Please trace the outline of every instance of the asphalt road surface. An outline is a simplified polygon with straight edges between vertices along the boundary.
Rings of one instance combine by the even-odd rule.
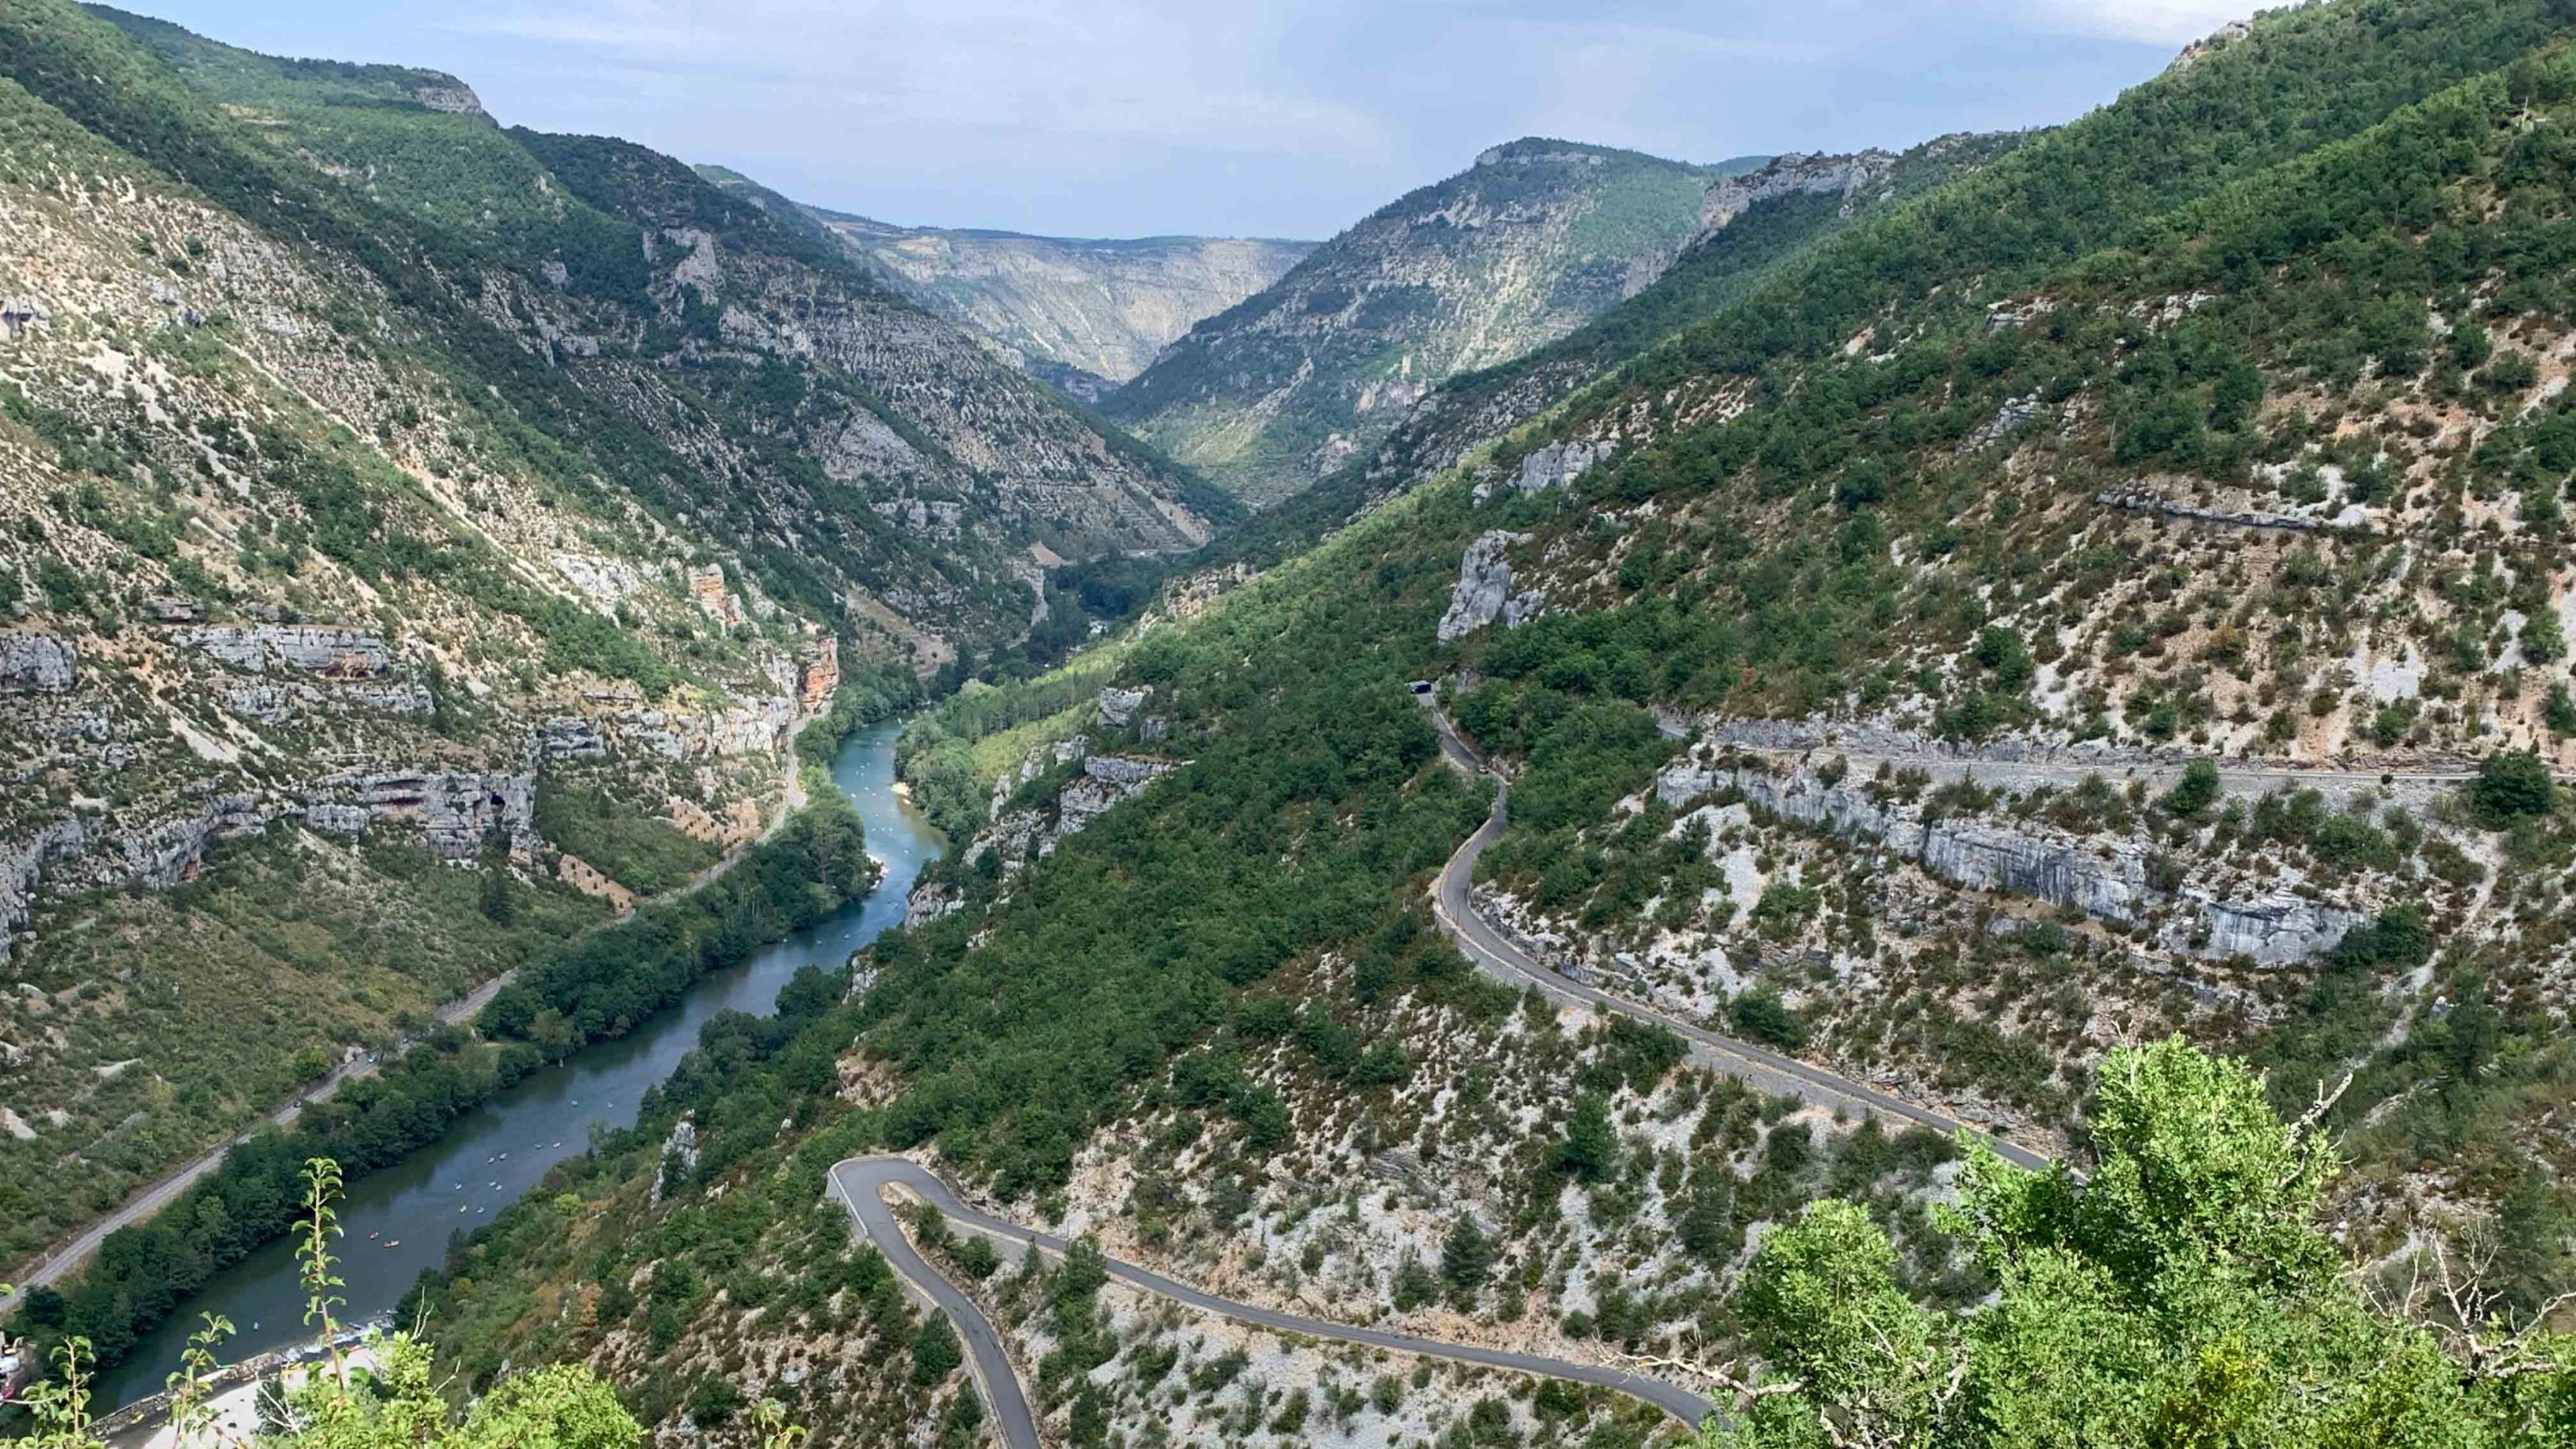
[[[1533,987],[1560,1004],[1616,1014],[1668,1029],[1685,1040],[1694,1061],[1745,1081],[1755,1089],[1858,1116],[1886,1118],[1952,1133],[1971,1130],[2006,1160],[2034,1171],[2050,1165],[2045,1156],[1898,1097],[1795,1058],[1711,1032],[1702,1027],[1570,979],[1539,960],[1484,921],[1472,908],[1469,894],[1478,858],[1501,834],[1508,820],[1509,785],[1458,733],[1430,697],[1424,696],[1446,757],[1458,768],[1493,779],[1498,792],[1488,821],[1448,860],[1434,886],[1434,910],[1442,929],[1479,968],[1510,986]]]
[[[1034,1418],[995,1328],[974,1303],[912,1249],[882,1193],[890,1186],[902,1185],[939,1209],[953,1226],[1061,1254],[1069,1248],[1067,1240],[986,1215],[965,1205],[946,1181],[921,1164],[905,1158],[864,1157],[845,1160],[831,1169],[830,1182],[860,1228],[888,1259],[889,1265],[948,1314],[966,1344],[1005,1449],[1041,1449]],[[1276,1331],[1599,1386],[1630,1396],[1695,1426],[1713,1410],[1710,1401],[1672,1384],[1620,1369],[1442,1341],[1313,1319],[1213,1295],[1112,1257],[1106,1261],[1110,1276],[1135,1288],[1245,1324]]]

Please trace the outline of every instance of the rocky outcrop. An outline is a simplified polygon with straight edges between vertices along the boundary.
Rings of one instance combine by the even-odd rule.
[[[18,340],[29,331],[50,331],[50,312],[42,303],[24,297],[12,297],[0,302],[0,330],[11,340]]]
[[[688,570],[684,580],[689,594],[703,612],[728,624],[741,624],[745,617],[738,599],[730,592],[724,572],[719,566],[708,565]]]
[[[612,717],[618,737],[628,744],[668,759],[682,760],[775,752],[784,746],[794,722],[797,703],[784,697],[755,699],[712,715],[686,715],[660,710],[629,710]]]
[[[1069,783],[1058,798],[1058,837],[1079,833],[1113,806],[1142,793],[1155,780],[1179,767],[1171,762],[1123,756],[1093,755],[1084,760],[1082,777]]]
[[[72,642],[44,632],[0,632],[0,692],[60,691],[70,689],[77,680],[77,651]]]
[[[428,110],[490,119],[474,90],[454,77],[442,77],[438,82],[419,86],[412,91],[413,100]]]
[[[2026,397],[2010,400],[2000,408],[1996,416],[1981,426],[1960,444],[1957,451],[1961,456],[1981,450],[2003,440],[2044,416],[2046,411],[2038,393]]]
[[[1515,579],[1506,555],[1509,548],[1530,542],[1532,535],[1497,530],[1486,533],[1470,546],[1462,558],[1461,575],[1450,606],[1438,625],[1437,638],[1447,644],[1500,620],[1506,628],[1516,628],[1544,610],[1545,594],[1533,589],[1514,592]]]
[[[1511,480],[1520,496],[1532,496],[1575,481],[1609,455],[1611,445],[1601,442],[1558,442],[1536,449],[1523,457],[1519,471]],[[1486,502],[1495,492],[1497,479],[1478,483],[1474,491],[1476,502]]]
[[[2228,23],[2212,35],[2190,45],[2180,52],[2169,68],[2170,73],[2179,73],[2235,43],[2251,36],[2254,28],[2252,21],[2239,19]]]
[[[99,890],[135,887],[163,889],[195,877],[211,842],[260,831],[277,811],[273,805],[254,793],[227,793],[163,819],[125,825],[99,816],[75,816],[53,821],[20,845],[0,847],[0,962],[9,958],[9,934],[27,925],[39,890]]]
[[[834,706],[841,680],[837,636],[827,633],[817,639],[801,659],[799,671],[799,697],[802,710],[808,716],[822,715]]]
[[[685,1114],[674,1125],[663,1146],[660,1168],[650,1192],[650,1204],[657,1205],[664,1199],[665,1185],[683,1181],[697,1170],[700,1159],[700,1147],[693,1117]]]
[[[542,757],[552,760],[602,757],[608,753],[608,741],[604,730],[597,721],[582,716],[569,716],[545,720],[538,725],[535,736],[536,747]]]
[[[487,835],[498,828],[519,847],[533,842],[534,775],[477,772],[353,773],[331,778],[307,793],[303,811],[304,824],[320,833],[356,836],[379,824],[418,830],[429,850],[452,859],[470,858],[480,850]]]
[[[660,574],[660,568],[599,555],[557,550],[550,556],[554,567],[602,611],[612,611],[618,603],[643,591],[650,579]]]
[[[1873,840],[1937,878],[1966,889],[2023,896],[2078,911],[2121,928],[2157,924],[2159,940],[2172,949],[2211,959],[2243,957],[2268,965],[2301,961],[2332,945],[2366,916],[2280,890],[2249,900],[2226,899],[2192,886],[2167,895],[2150,885],[2147,843],[2126,837],[2080,836],[2031,821],[1998,822],[1975,816],[1953,816],[1926,823],[1915,806],[1880,802],[1864,786],[1825,779],[1801,765],[1779,774],[1760,764],[1684,759],[1658,774],[1656,797],[1674,808],[1729,787],[1776,818],[1846,838]]]
[[[176,636],[182,643],[198,647],[228,667],[245,673],[264,674],[273,665],[331,678],[355,679],[379,676],[391,671],[393,650],[376,635],[339,627],[288,625],[255,625],[251,626],[205,626],[184,630]]]
[[[1799,195],[1841,196],[1847,215],[1861,197],[1886,178],[1897,159],[1893,154],[1874,150],[1844,156],[1786,155],[1749,174],[1718,179],[1703,196],[1700,228],[1695,244],[1725,229],[1752,208],[1764,202]]]
[[[368,710],[413,716],[428,715],[435,706],[427,687],[417,681],[387,681],[349,684],[330,692],[299,682],[275,682],[264,680],[228,680],[218,687],[216,697],[229,712],[243,718],[270,725],[285,724],[305,712],[340,714]]]
[[[963,907],[963,893],[953,886],[926,880],[917,885],[907,900],[904,927],[913,929],[935,923]]]
[[[1087,736],[1033,746],[1016,771],[1005,773],[996,783],[985,825],[957,856],[968,863],[990,852],[1005,878],[1054,852],[1062,840],[1086,829],[1108,810],[1143,793],[1155,781],[1181,767],[1177,762],[1140,756],[1092,754]],[[917,886],[906,904],[908,925],[936,920],[962,907],[963,898],[952,889],[926,880]],[[1051,811],[1043,805],[1013,804],[1023,787],[1078,761],[1081,769],[1058,792]]]
[[[1125,727],[1133,720],[1137,711],[1152,697],[1149,689],[1125,689],[1110,685],[1100,692],[1097,703],[1098,718],[1102,724],[1112,727]]]
[[[911,498],[876,500],[870,506],[872,510],[910,535],[935,540],[953,540],[960,535],[964,518],[964,506],[959,502]]]
[[[2252,530],[2303,533],[2341,533],[2369,535],[2375,531],[2365,523],[2349,525],[2302,515],[2260,511],[2210,508],[2176,501],[2143,491],[2112,489],[2100,492],[2094,501],[2102,506],[2176,519]]]

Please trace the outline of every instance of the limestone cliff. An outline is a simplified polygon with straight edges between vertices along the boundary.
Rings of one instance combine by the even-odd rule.
[[[1083,400],[1095,402],[1143,371],[1161,351],[1198,323],[1266,289],[1316,248],[1316,243],[1258,238],[1159,237],[1138,239],[1055,238],[1004,232],[899,226],[816,208],[812,213],[858,256],[932,311],[977,333],[1018,367]],[[750,184],[737,174],[702,166],[709,179],[738,192]]]
[[[1456,373],[1499,365],[1566,334],[1651,285],[1693,239],[1713,170],[1622,151],[1533,138],[1492,148],[1463,173],[1399,199],[1327,243],[1263,293],[1198,325],[1103,406],[1110,415],[1250,500],[1274,501],[1372,449],[1431,389]]]

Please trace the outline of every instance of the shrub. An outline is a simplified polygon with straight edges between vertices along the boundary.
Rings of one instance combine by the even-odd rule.
[[[1794,1050],[1804,1045],[1809,1034],[1806,1024],[1785,1004],[1777,988],[1766,986],[1738,997],[1730,1006],[1730,1015],[1736,1028],[1747,1040],[1787,1050]]]
[[[2189,763],[2179,783],[2163,797],[2161,804],[2167,813],[2178,819],[2195,819],[2216,802],[2222,792],[2222,781],[2215,761],[2200,756]]]
[[[2547,763],[2533,750],[2492,755],[2481,763],[2476,779],[2467,787],[2468,802],[2477,821],[2491,829],[2501,829],[2520,819],[2549,814],[2557,805],[2556,784]]]
[[[1577,1099],[1567,1137],[1558,1144],[1556,1156],[1559,1169],[1585,1182],[1597,1181],[1609,1175],[1615,1166],[1618,1152],[1617,1137],[1609,1118],[1607,1100],[1598,1093],[1586,1093]]]
[[[953,1328],[944,1313],[934,1312],[921,1325],[913,1339],[913,1378],[915,1383],[926,1386],[939,1383],[959,1367],[963,1359],[962,1348]]]

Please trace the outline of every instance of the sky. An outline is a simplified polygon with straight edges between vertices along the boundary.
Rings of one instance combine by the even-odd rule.
[[[419,65],[457,73],[504,124],[622,136],[690,161],[728,164],[800,200],[902,223],[1087,236],[1190,234],[1324,238],[1408,190],[1463,169],[1486,146],[1528,134],[1572,139],[1704,163],[1739,155],[1903,147],[1950,131],[2010,129],[2068,121],[2159,72],[2184,44],[2250,12],[2251,0],[1111,0],[402,0],[121,0],[217,39],[271,53]]]

